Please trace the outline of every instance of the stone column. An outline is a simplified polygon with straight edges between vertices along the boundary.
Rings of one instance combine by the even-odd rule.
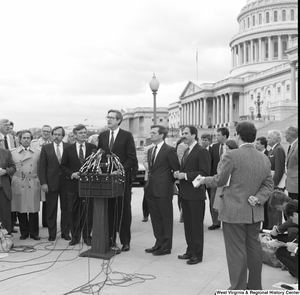
[[[263,59],[262,58],[262,38],[259,38],[258,48],[259,46],[258,51],[258,60],[260,63]]]
[[[216,108],[215,110],[216,106],[216,97],[213,97],[213,108],[212,112],[213,118],[213,123],[211,124],[216,125]]]
[[[249,55],[250,55],[249,59],[249,63],[253,63],[254,59],[253,58],[253,41],[251,38],[250,44],[250,48]]]
[[[269,35],[268,40],[268,60],[271,61],[273,59],[272,54],[271,46],[272,46],[271,38]]]
[[[204,103],[203,108],[203,127],[206,128],[207,128],[207,98],[205,98],[207,97],[203,98],[203,105]]]
[[[228,113],[228,95],[227,92],[224,96],[225,102],[225,118],[224,123],[228,123],[229,122]]]
[[[246,48],[247,46],[246,41],[242,44],[244,44],[244,64],[246,64]]]
[[[223,95],[220,96],[221,104],[221,124],[225,123],[224,122],[224,99]]]
[[[195,127],[197,119],[196,112],[196,101],[197,100],[193,101],[193,124]]]
[[[242,65],[242,45],[241,42],[238,46],[238,50],[239,62],[238,60],[239,66]]]
[[[233,124],[233,93],[229,93],[229,123],[231,127]]]
[[[200,125],[199,120],[199,116],[200,118],[199,113],[199,99],[197,99],[196,102],[196,120],[195,125],[198,126]]]
[[[291,100],[294,101],[296,100],[296,81],[295,76],[296,72],[295,69],[296,63],[297,62],[294,61],[290,62],[291,70]]]
[[[246,115],[244,113],[244,94],[245,93],[241,92],[239,94],[239,117],[242,116]]]
[[[282,58],[282,42],[281,35],[278,35],[278,60],[281,60]]]
[[[199,124],[200,126],[203,125],[203,100],[204,99],[200,98],[200,123]]]
[[[219,124],[220,122],[219,117],[220,111],[219,96],[217,96],[216,99],[217,104],[216,115],[216,124]]]

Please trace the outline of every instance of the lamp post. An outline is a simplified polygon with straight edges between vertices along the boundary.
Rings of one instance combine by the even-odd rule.
[[[258,112],[257,114],[257,118],[260,119],[261,117],[261,112],[260,114],[261,106],[262,105],[264,101],[262,100],[260,100],[260,93],[258,93],[257,100],[258,101],[254,101],[254,103],[257,107]]]
[[[154,125],[158,124],[157,123],[156,114],[156,97],[157,91],[159,87],[159,83],[156,78],[154,72],[152,79],[149,84],[151,91],[152,89],[153,95],[153,100],[154,98],[153,105],[154,121]]]

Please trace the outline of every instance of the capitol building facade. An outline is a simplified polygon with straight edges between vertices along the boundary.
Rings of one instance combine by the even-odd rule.
[[[190,124],[200,129],[213,129],[224,126],[231,128],[238,122],[244,120],[253,120],[258,126],[267,122],[283,120],[297,113],[298,96],[298,0],[247,0],[246,4],[241,11],[237,18],[239,26],[238,33],[230,40],[231,56],[231,70],[229,76],[214,83],[200,83],[196,81],[189,81],[179,97],[179,100],[169,105],[169,128],[173,129]]]

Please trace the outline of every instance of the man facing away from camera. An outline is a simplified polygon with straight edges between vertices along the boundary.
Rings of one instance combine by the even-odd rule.
[[[200,184],[204,184],[210,187],[215,187],[226,186],[220,201],[219,214],[219,220],[222,221],[227,261],[231,286],[229,289],[238,290],[246,290],[244,289],[258,290],[262,289],[261,279],[262,265],[262,249],[259,237],[261,223],[264,219],[264,210],[263,206],[273,192],[273,183],[269,160],[264,154],[256,150],[253,143],[256,137],[256,129],[253,123],[249,122],[239,122],[236,127],[236,140],[239,148],[226,152],[222,157],[220,161],[218,173],[211,177],[201,177]]]

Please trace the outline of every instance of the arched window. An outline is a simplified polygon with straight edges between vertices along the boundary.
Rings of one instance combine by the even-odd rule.
[[[249,16],[247,20],[248,22],[247,27],[250,28],[250,20]]]
[[[266,23],[269,23],[269,12],[267,12],[266,15]]]
[[[275,41],[274,44],[274,58],[278,58],[278,41]]]
[[[274,22],[277,22],[278,20],[277,15],[277,11],[274,11]]]
[[[244,31],[246,28],[245,18],[243,21]]]
[[[269,45],[268,47],[268,42],[266,42],[265,45],[265,59],[268,59],[269,55],[268,56],[268,51]]]
[[[282,21],[286,21],[286,12],[284,9],[282,12]]]
[[[249,62],[249,46],[246,46],[246,63]]]
[[[253,16],[253,21],[252,25],[255,26],[255,16]]]
[[[294,10],[291,10],[291,19],[293,22],[294,18]]]
[[[287,57],[287,53],[285,52],[287,49],[287,40],[283,40],[282,43],[282,52],[284,57]]]
[[[263,24],[262,23],[262,14],[259,14],[259,25]]]

